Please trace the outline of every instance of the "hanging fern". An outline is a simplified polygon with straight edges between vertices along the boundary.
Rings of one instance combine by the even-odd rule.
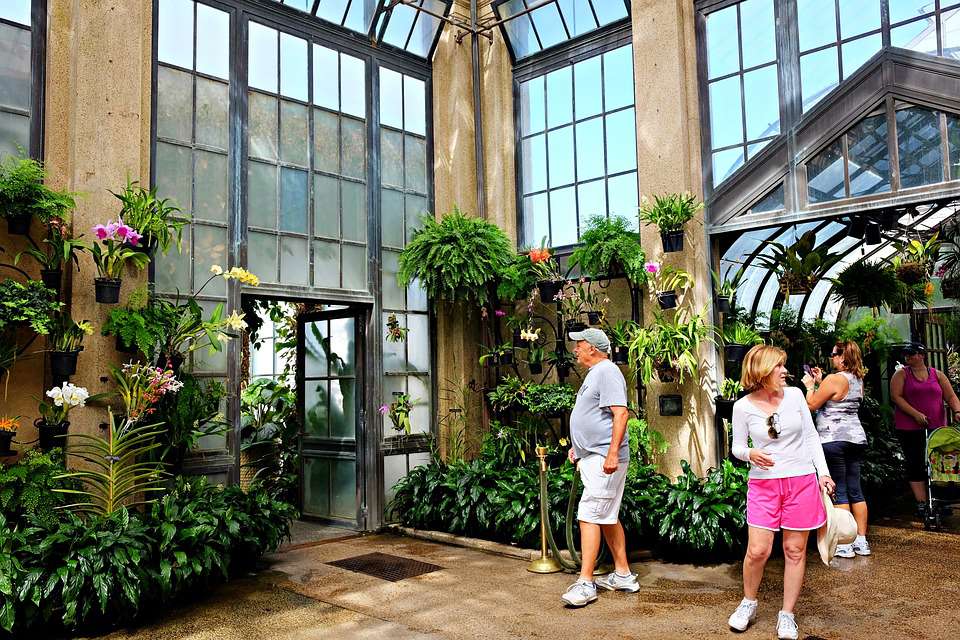
[[[430,216],[423,216],[424,227],[414,234],[413,238],[400,255],[397,281],[400,286],[406,286],[414,280],[418,281],[432,299],[485,305],[488,301],[488,292],[514,258],[510,240],[499,227],[486,221],[464,215],[456,206],[453,212],[446,214],[439,222]]]
[[[867,263],[860,260],[853,262],[838,274],[837,278],[830,280],[833,284],[833,295],[851,307],[863,307],[878,308],[891,305],[897,301],[900,288],[898,279],[893,268],[888,265]]]
[[[589,219],[585,230],[581,236],[581,246],[574,250],[570,258],[571,265],[579,265],[585,274],[592,277],[613,275],[621,271],[633,284],[642,285],[647,281],[647,273],[644,267],[646,258],[639,240],[639,234],[630,229],[628,221],[622,217],[593,216]]]

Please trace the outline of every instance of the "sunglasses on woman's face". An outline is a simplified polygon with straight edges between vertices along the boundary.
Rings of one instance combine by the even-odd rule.
[[[842,352],[833,352],[829,355],[831,355],[831,357],[837,357],[842,356]]]
[[[777,439],[781,431],[779,417],[778,413],[774,413],[767,417],[768,434],[771,439]]]

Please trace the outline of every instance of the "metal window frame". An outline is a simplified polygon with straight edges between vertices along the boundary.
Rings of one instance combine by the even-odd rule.
[[[603,180],[606,200],[606,208],[609,209],[609,178],[636,173],[637,169],[608,174],[606,143],[606,115],[637,108],[635,101],[630,105],[606,111],[605,96],[601,95],[601,113],[577,121],[576,115],[575,82],[573,67],[576,63],[601,56],[601,74],[603,68],[602,55],[632,43],[631,23],[621,21],[584,35],[589,37],[576,42],[572,41],[562,48],[548,50],[546,55],[532,56],[513,68],[514,133],[516,196],[516,219],[518,246],[537,244],[541,239],[525,238],[523,205],[525,197],[547,194],[548,227],[552,241],[552,221],[550,216],[549,193],[562,188],[574,187],[575,213],[579,230],[579,185]],[[570,122],[551,128],[544,121],[544,130],[524,136],[522,129],[521,84],[567,67],[571,67],[571,107],[572,117]],[[576,155],[576,124],[584,121],[602,118],[604,135],[604,172],[602,176],[581,182],[577,178]],[[547,145],[547,133],[568,127],[572,128],[574,159],[574,182],[553,187],[549,184],[549,149]],[[543,134],[547,160],[547,184],[545,189],[526,193],[523,187],[523,141]],[[576,244],[553,247],[561,254],[570,253]],[[544,80],[544,97],[545,115],[547,106],[546,85]]]
[[[4,112],[27,117],[29,121],[27,146],[25,150],[30,158],[42,161],[44,157],[46,56],[47,38],[47,0],[31,0],[29,25],[0,18],[0,23],[21,30],[27,30],[30,34],[30,106],[26,113],[19,109],[7,107],[0,108]]]
[[[379,109],[380,99],[377,70],[382,66],[423,81],[425,119],[427,207],[434,208],[433,125],[432,67],[429,61],[388,46],[374,48],[366,38],[296,9],[266,0],[195,0],[230,15],[230,88],[228,164],[228,266],[247,265],[247,164],[249,154],[247,128],[248,101],[247,62],[248,22],[252,20],[278,30],[350,55],[365,61],[366,107],[367,284],[366,292],[274,283],[251,288],[232,281],[227,285],[227,309],[239,309],[242,296],[303,302],[355,305],[366,309],[366,348],[364,365],[368,381],[377,381],[366,386],[363,399],[365,415],[374,415],[382,374],[382,350],[379,319],[382,315],[381,244]],[[368,529],[379,527],[383,517],[383,472],[381,438],[370,437],[358,444],[358,473],[365,488],[367,516],[360,525]],[[232,482],[239,481],[239,393],[230,398],[227,417],[234,425],[229,444],[229,455],[205,459],[193,465],[194,472],[228,471]],[[157,101],[151,100],[150,184],[156,183]],[[228,389],[235,390],[239,382],[239,348],[232,343],[227,347]],[[431,306],[427,312],[431,335],[431,392],[436,403],[436,363],[435,310]],[[158,30],[154,27],[152,37],[152,96],[156,96],[159,62],[157,58]],[[152,0],[153,15],[158,16],[159,0]],[[308,230],[308,248],[312,250],[312,228]],[[436,432],[436,417],[432,416],[431,432]],[[313,184],[312,175],[309,185],[312,202]]]

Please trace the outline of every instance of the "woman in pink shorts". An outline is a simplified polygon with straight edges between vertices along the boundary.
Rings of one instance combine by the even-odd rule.
[[[796,639],[799,633],[793,612],[803,583],[808,534],[825,523],[826,515],[820,493],[821,486],[832,493],[835,484],[830,477],[821,444],[801,389],[786,386],[786,354],[782,349],[760,344],[750,350],[743,361],[741,383],[751,393],[734,404],[732,453],[736,458],[751,462],[747,498],[748,543],[743,568],[744,598],[728,621],[732,630],[743,631],[756,619],[758,589],[772,548],[775,532],[782,530],[785,561],[783,603],[776,622],[779,639]]]

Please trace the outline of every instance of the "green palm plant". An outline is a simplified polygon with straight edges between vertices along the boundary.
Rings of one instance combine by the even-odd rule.
[[[166,490],[164,480],[170,475],[165,469],[165,463],[147,460],[148,454],[162,445],[155,439],[163,433],[158,424],[140,425],[126,418],[118,429],[114,423],[114,417],[111,410],[108,414],[107,431],[104,437],[87,434],[71,434],[70,453],[86,463],[88,468],[57,475],[58,480],[67,479],[81,481],[81,488],[60,488],[53,491],[76,496],[77,501],[63,507],[84,513],[107,516],[124,507],[153,503],[149,495]]]
[[[826,246],[816,247],[816,231],[806,231],[796,242],[788,246],[774,241],[764,241],[773,249],[769,255],[759,255],[756,259],[759,264],[776,272],[779,278],[780,289],[786,295],[793,293],[809,293],[816,284],[842,256],[830,255]]]

